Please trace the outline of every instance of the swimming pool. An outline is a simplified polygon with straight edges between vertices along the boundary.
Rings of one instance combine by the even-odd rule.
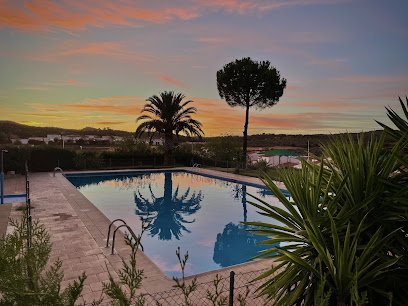
[[[100,173],[76,174],[66,174],[67,179],[99,209],[111,220],[122,218],[136,233],[140,232],[141,222],[139,217],[146,217],[149,210],[151,225],[142,240],[144,251],[169,277],[181,275],[178,260],[175,253],[179,245],[182,253],[189,252],[189,258],[186,268],[185,275],[191,275],[245,262],[266,247],[257,243],[265,238],[242,230],[249,227],[239,223],[243,221],[261,221],[272,222],[272,220],[257,213],[255,208],[245,202],[248,197],[245,192],[258,196],[270,203],[283,208],[282,204],[266,189],[259,186],[186,171],[173,170],[167,171]]]

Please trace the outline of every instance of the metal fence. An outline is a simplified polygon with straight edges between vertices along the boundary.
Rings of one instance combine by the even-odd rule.
[[[217,301],[220,303],[214,304],[211,300],[211,296],[214,297],[216,289],[213,281],[198,284],[197,289],[190,294],[188,298],[190,305],[198,306],[223,305],[246,305],[250,306],[265,305],[266,299],[263,297],[257,297],[257,293],[255,291],[265,280],[250,282],[267,270],[266,268],[262,270],[252,271],[249,272],[236,274],[232,271],[229,276],[221,279],[218,285],[218,289],[219,297]],[[185,298],[180,288],[175,288],[171,290],[145,295],[146,305],[153,305],[174,306],[185,305]],[[223,304],[219,302],[223,300]],[[187,283],[190,284],[191,280]]]
[[[27,223],[27,248],[31,248],[31,232],[32,225],[31,227],[32,222],[31,209],[30,188],[29,173],[27,161],[25,163],[25,177],[26,185],[25,183],[26,191],[26,203]]]
[[[164,162],[164,157],[130,157],[128,158],[105,158],[101,160],[99,167],[108,168],[122,168],[145,167],[155,167],[162,166]],[[193,166],[195,164],[199,164],[203,167],[217,167],[231,169],[239,167],[242,168],[243,164],[238,162],[232,161],[219,161],[201,157],[182,156],[178,156],[173,158],[173,165]],[[81,167],[85,169],[90,169],[95,168],[92,164],[86,163]]]

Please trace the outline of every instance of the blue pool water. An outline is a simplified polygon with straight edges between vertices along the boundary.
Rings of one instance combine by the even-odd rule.
[[[67,179],[111,220],[119,218],[124,219],[136,233],[140,233],[140,216],[146,217],[148,210],[150,214],[151,225],[142,240],[145,253],[169,276],[181,276],[176,250],[180,246],[182,255],[188,250],[189,256],[185,274],[191,275],[245,262],[266,247],[257,243],[265,238],[242,230],[249,227],[239,223],[243,221],[260,221],[273,222],[273,220],[258,214],[253,206],[245,203],[250,197],[241,191],[255,195],[273,205],[284,207],[269,191],[261,187],[183,171],[76,174],[66,174]]]

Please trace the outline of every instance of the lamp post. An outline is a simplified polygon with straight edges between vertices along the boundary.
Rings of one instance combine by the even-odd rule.
[[[1,204],[5,203],[4,202],[4,196],[3,189],[4,181],[3,164],[3,157],[4,153],[8,153],[8,151],[6,150],[2,150],[1,155]]]

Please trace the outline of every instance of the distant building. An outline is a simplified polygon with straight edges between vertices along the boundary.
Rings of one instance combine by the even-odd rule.
[[[247,152],[248,159],[251,164],[255,163],[259,161],[262,155],[258,152],[249,152],[248,154]]]
[[[124,140],[124,137],[120,136],[113,136],[113,141],[118,142],[120,142]]]
[[[42,137],[30,137],[27,139],[31,140],[38,141],[44,141],[44,138]]]
[[[155,138],[151,140],[152,145],[155,146],[163,145],[164,143],[164,139],[162,138]]]
[[[47,134],[47,137],[42,140],[47,144],[51,141],[53,142],[56,140],[54,139],[61,140],[61,135],[57,134]]]
[[[289,165],[294,166],[292,165],[300,164],[300,154],[297,153],[292,151],[281,149],[276,149],[260,153],[261,156],[260,156],[259,160],[263,160],[267,162],[269,166],[274,167],[278,166]]]
[[[112,141],[112,137],[110,136],[102,136],[102,140],[107,141]]]
[[[63,135],[62,138],[64,141],[72,141],[74,144],[77,140],[81,139],[81,136],[80,135]]]

